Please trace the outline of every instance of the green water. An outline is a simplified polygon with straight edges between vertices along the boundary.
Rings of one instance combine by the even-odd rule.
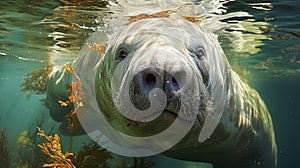
[[[103,18],[109,13],[104,2],[98,1],[67,5],[59,1],[33,1],[9,0],[0,2],[0,91],[1,95],[0,126],[8,133],[8,146],[12,162],[16,162],[14,158],[16,151],[17,138],[22,131],[27,130],[39,116],[44,115],[46,119],[44,124],[47,130],[53,125],[57,133],[57,124],[49,118],[47,110],[41,102],[45,95],[32,94],[30,98],[25,97],[28,93],[21,92],[21,85],[24,80],[24,75],[33,71],[41,69],[51,64],[62,64],[75,58],[81,47],[92,32],[103,27]],[[250,18],[244,17],[235,18],[238,22],[242,20],[243,30],[226,29],[227,33],[219,32],[220,41],[231,64],[235,70],[255,87],[267,104],[273,120],[278,148],[278,168],[296,167],[300,149],[299,130],[300,124],[298,120],[300,110],[298,106],[300,102],[300,13],[300,2],[296,0],[286,1],[282,0],[266,1],[244,0],[246,1],[232,1],[225,5],[228,9],[227,13],[243,11],[254,16]],[[161,156],[155,157],[156,167],[174,166],[181,167],[197,167],[202,164],[179,161]],[[62,135],[62,145],[66,151],[70,139]],[[77,150],[84,138],[75,139],[74,150]]]

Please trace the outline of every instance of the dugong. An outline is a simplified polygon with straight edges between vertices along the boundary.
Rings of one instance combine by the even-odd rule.
[[[92,132],[97,129],[97,125],[101,125],[104,134],[110,134],[104,127],[103,122],[108,123],[114,129],[125,135],[136,137],[152,137],[172,126],[174,122],[179,122],[169,134],[176,135],[168,139],[174,139],[177,135],[182,137],[162,153],[166,155],[175,158],[184,160],[211,163],[214,167],[271,168],[276,167],[277,150],[271,117],[265,104],[257,92],[239,77],[237,73],[233,71],[219,43],[216,35],[184,18],[183,17],[150,17],[141,19],[128,23],[108,37],[98,32],[94,33],[88,41],[89,45],[83,47],[77,59],[68,65],[75,70],[76,78],[80,78],[84,97],[83,113],[78,115],[81,125],[88,123],[88,127],[76,129],[73,135]],[[66,100],[74,74],[70,73],[65,67],[56,67],[49,76],[47,83],[47,106],[53,119],[62,123],[61,132],[67,133],[65,116],[72,107],[63,108],[58,104],[58,100]],[[185,132],[180,129],[189,124]],[[168,145],[168,140],[161,140]],[[112,140],[114,136],[107,135]],[[143,143],[150,143],[151,139]]]

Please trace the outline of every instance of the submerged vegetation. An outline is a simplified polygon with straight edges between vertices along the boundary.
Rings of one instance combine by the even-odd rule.
[[[154,166],[156,164],[149,158],[127,158],[120,156],[115,155],[112,153],[100,147],[97,143],[93,141],[86,143],[82,145],[77,153],[73,153],[70,151],[63,153],[62,147],[60,142],[61,138],[58,134],[51,135],[54,131],[52,127],[49,131],[48,129],[49,134],[48,135],[38,126],[43,126],[45,121],[45,117],[43,115],[37,119],[28,129],[21,132],[16,141],[17,141],[15,156],[12,161],[13,161],[13,166],[17,168],[39,168],[43,167],[64,168],[110,168],[114,167],[121,168],[149,168]],[[7,134],[5,134],[4,130],[0,128],[0,165],[5,167],[9,167],[10,159],[8,154],[7,143]],[[70,141],[68,145],[72,146],[73,141]]]
[[[75,164],[78,165],[75,167],[80,168],[85,168],[89,167],[98,168],[108,168],[109,166],[109,160],[114,158],[114,156],[109,152],[102,148],[96,143],[93,141],[91,142],[83,145],[78,153],[74,159],[73,159]]]
[[[24,82],[21,84],[22,90],[23,92],[27,91],[31,92],[28,95],[28,99],[33,93],[36,94],[42,94],[46,92],[46,81],[53,68],[52,66],[48,66],[50,67],[46,67],[43,69],[37,70],[30,73],[26,74],[24,78]]]
[[[117,166],[119,168],[150,168],[154,166],[155,164],[155,162],[150,158],[140,157],[136,158],[138,157],[133,157],[132,159],[133,161],[129,163],[125,160],[125,159],[120,162],[119,163]]]
[[[0,164],[1,166],[9,168],[10,162],[9,153],[7,145],[7,136],[8,138],[7,134],[3,128],[0,128]],[[0,124],[1,122],[1,117],[0,119]]]
[[[37,128],[40,136],[44,137],[47,141],[48,142],[43,142],[42,145],[38,144],[38,148],[39,147],[42,149],[43,153],[49,156],[53,161],[52,163],[45,163],[44,162],[43,167],[52,167],[57,168],[55,167],[66,168],[75,168],[70,158],[71,157],[75,154],[71,153],[66,152],[64,155],[62,152],[60,141],[60,137],[56,134],[54,136],[50,135],[49,136],[45,134],[45,132],[38,127]]]
[[[89,143],[82,146],[77,154],[67,152],[63,154],[60,142],[60,138],[58,134],[53,135],[46,135],[44,131],[37,127],[38,133],[41,137],[45,137],[43,138],[47,140],[41,144],[38,144],[38,146],[43,152],[43,153],[53,160],[47,163],[43,163],[43,167],[64,168],[108,168],[112,167],[125,168],[152,168],[155,164],[151,159],[141,158],[132,158],[132,162],[125,159],[121,160],[116,159],[121,159],[111,153],[100,147],[97,143],[93,141]],[[117,162],[117,164],[112,164],[113,162]]]
[[[67,130],[70,137],[69,148],[67,152],[63,153],[60,141],[61,139],[58,134],[50,135],[54,132],[51,128],[48,135],[39,127],[43,127],[45,117],[42,115],[41,119],[36,119],[36,122],[30,126],[28,130],[21,133],[17,139],[17,147],[16,162],[14,163],[14,167],[19,168],[39,168],[43,167],[64,168],[87,168],[91,167],[96,168],[108,168],[112,167],[125,168],[149,168],[154,166],[156,164],[149,158],[127,158],[115,155],[100,147],[97,143],[93,141],[83,144],[77,153],[72,153],[73,139],[73,131],[76,131],[81,126],[77,117],[77,110],[85,104],[82,100],[81,84],[80,79],[74,72],[73,68],[66,64],[64,67],[68,72],[74,75],[75,81],[70,81],[70,87],[68,91],[68,101],[57,100],[57,103],[63,108],[71,106],[73,107],[65,116],[67,123]],[[33,94],[42,94],[46,92],[46,83],[48,76],[54,68],[52,67],[48,67],[44,69],[35,71],[26,75],[23,83],[21,86],[23,91],[30,91],[29,97]],[[0,145],[6,141],[1,141],[1,135],[6,135],[0,131]],[[0,163],[5,161],[2,156],[2,153],[0,153]],[[7,154],[7,164],[9,164],[8,152]],[[104,49],[101,45],[101,50]],[[2,152],[2,148],[0,148],[1,152]]]
[[[74,104],[74,108],[69,111],[65,116],[65,117],[67,121],[67,129],[68,133],[72,138],[74,129],[76,130],[81,128],[77,115],[78,108],[82,107],[83,105],[82,97],[83,93],[81,90],[82,85],[80,81],[80,79],[74,72],[73,68],[66,64],[65,63],[64,67],[67,71],[75,76],[75,82],[70,81],[70,87],[68,91],[68,99],[69,100],[65,101],[58,100],[58,102],[62,108],[68,106],[72,104]]]
[[[50,160],[47,156],[43,155],[43,152],[39,149],[40,148],[36,145],[43,142],[40,136],[37,135],[38,131],[34,128],[38,125],[42,126],[44,123],[44,116],[43,116],[39,118],[41,119],[36,119],[36,122],[31,125],[27,131],[24,130],[19,136],[17,139],[16,160],[14,166],[14,167],[19,168],[41,168],[45,162],[49,162]],[[53,130],[52,128],[49,132],[50,132],[54,131]]]
[[[31,125],[28,130],[21,133],[17,139],[16,163],[14,163],[14,167],[19,168],[39,168],[43,167],[66,168],[87,168],[91,167],[96,168],[102,168],[109,167],[107,160],[113,159],[113,155],[100,147],[99,145],[94,142],[88,144],[84,144],[80,149],[77,156],[70,152],[63,153],[59,135],[55,134],[54,136],[46,134],[38,125],[41,126],[44,124],[44,117],[40,118],[42,119],[37,119],[35,123]],[[2,153],[0,153],[0,163],[5,162],[4,157],[2,157]],[[53,134],[53,129],[50,129],[50,134]],[[34,129],[37,127],[39,129]]]

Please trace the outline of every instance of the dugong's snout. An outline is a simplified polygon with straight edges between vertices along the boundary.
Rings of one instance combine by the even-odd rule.
[[[186,80],[186,73],[184,69],[177,65],[177,67],[170,68],[170,70],[165,70],[154,66],[146,68],[137,73],[133,78],[130,85],[130,93],[131,99],[134,105],[141,110],[144,110],[150,107],[150,103],[148,99],[150,93],[153,89],[157,88],[163,90],[166,95],[167,100],[166,105],[166,110],[171,111],[175,113],[178,113],[180,106],[180,91]]]

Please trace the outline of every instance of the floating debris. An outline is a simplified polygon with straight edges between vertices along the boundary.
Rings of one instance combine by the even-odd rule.
[[[171,14],[176,11],[171,10],[167,10],[165,11],[159,12],[152,14],[145,14],[147,13],[140,14],[136,16],[130,16],[130,18],[127,23],[127,25],[128,25],[134,22],[145,19],[152,18],[168,18],[170,15]]]

